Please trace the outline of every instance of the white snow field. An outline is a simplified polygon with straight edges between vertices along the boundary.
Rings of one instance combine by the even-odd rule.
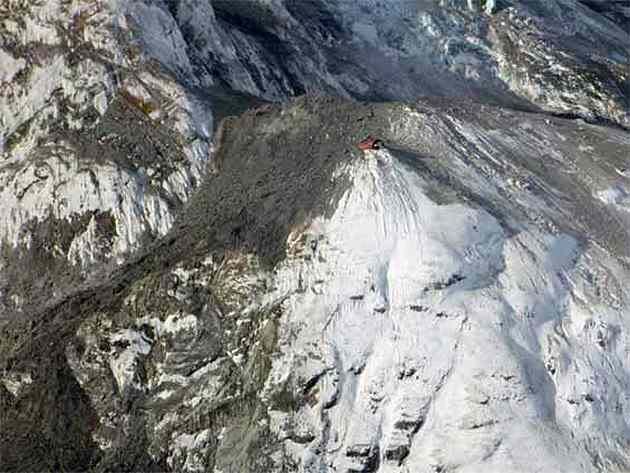
[[[269,386],[280,384],[291,378],[307,380],[314,399],[293,416],[275,412],[275,430],[281,435],[314,438],[309,447],[287,440],[289,452],[303,465],[301,471],[369,471],[369,465],[380,465],[380,472],[593,472],[593,455],[605,469],[608,461],[630,462],[630,451],[621,447],[630,439],[626,413],[629,408],[628,311],[593,296],[592,277],[604,271],[604,257],[595,249],[584,253],[574,238],[562,233],[546,233],[531,227],[511,235],[490,213],[458,203],[438,205],[426,196],[419,175],[386,150],[369,152],[369,157],[341,171],[353,181],[331,219],[317,219],[306,231],[305,251],[312,251],[312,258],[289,260],[276,277],[278,294],[289,295],[283,305],[287,312],[281,321],[280,356],[275,360]],[[619,287],[619,296],[627,301],[627,289]]]

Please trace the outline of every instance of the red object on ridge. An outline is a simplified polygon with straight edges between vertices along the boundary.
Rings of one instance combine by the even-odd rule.
[[[366,138],[358,143],[358,148],[362,150],[376,150],[381,149],[384,145],[383,141],[372,136],[368,135]]]

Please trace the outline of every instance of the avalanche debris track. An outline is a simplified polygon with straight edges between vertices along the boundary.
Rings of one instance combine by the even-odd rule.
[[[191,471],[329,471],[436,471],[488,469],[575,471],[624,470],[630,461],[616,445],[626,443],[628,427],[618,412],[630,408],[621,396],[630,383],[630,371],[624,355],[629,295],[621,282],[628,277],[628,219],[625,178],[616,171],[630,167],[628,132],[539,114],[509,111],[465,101],[423,100],[414,106],[392,103],[365,105],[339,99],[305,97],[288,104],[251,111],[224,123],[214,171],[208,176],[167,235],[121,267],[41,310],[45,302],[35,300],[23,318],[2,323],[0,406],[4,429],[0,441],[0,457],[8,469],[21,469],[23,455],[29,455],[30,469],[90,467]],[[386,140],[387,149],[362,153],[354,147],[367,131]],[[63,435],[57,434],[66,416],[74,419]]]

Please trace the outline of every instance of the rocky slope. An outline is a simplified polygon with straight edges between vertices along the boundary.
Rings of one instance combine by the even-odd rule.
[[[219,172],[205,183],[166,238],[116,271],[113,276],[3,329],[2,358],[5,372],[4,420],[13,427],[1,450],[10,467],[23,460],[13,447],[19,439],[20,453],[29,452],[31,470],[47,466],[207,471],[498,471],[625,471],[630,463],[622,447],[628,439],[626,391],[630,373],[626,358],[628,225],[626,177],[630,144],[627,132],[569,120],[450,101],[366,106],[335,100],[304,100],[263,113],[253,111],[226,126],[219,157]],[[389,148],[362,156],[352,145],[366,129],[386,137]],[[59,422],[74,411],[84,413],[69,426]],[[54,447],[37,456],[44,441]]]
[[[212,121],[207,98],[195,93],[188,84],[168,75],[161,65],[145,61],[125,26],[125,9],[118,2],[12,1],[0,5],[2,48],[0,58],[3,74],[0,78],[0,157],[0,240],[2,244],[0,263],[0,307],[3,311],[20,310],[33,293],[56,294],[66,285],[82,279],[92,266],[109,261],[121,261],[124,254],[137,248],[142,240],[164,234],[170,226],[177,210],[187,198],[203,172],[208,158]]]
[[[192,1],[10,2],[1,6],[0,197],[0,425],[0,465],[3,470],[194,471],[627,471],[628,455],[626,334],[628,237],[628,12],[624,5],[591,1],[463,2]],[[263,108],[226,120],[213,138],[220,119],[268,101],[279,101],[306,92],[335,95],[345,99],[308,98]],[[388,149],[362,156],[353,145],[369,131],[386,138]],[[349,99],[408,101],[361,105]]]

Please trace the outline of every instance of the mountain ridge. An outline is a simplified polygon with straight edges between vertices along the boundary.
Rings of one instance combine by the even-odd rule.
[[[531,176],[510,170],[510,180],[504,181],[504,174],[493,174],[488,166],[516,165],[514,157],[501,165],[497,153],[484,154],[484,145],[467,157],[468,149],[488,132],[488,123],[481,122],[476,104],[442,100],[442,108],[424,100],[415,108],[404,104],[362,104],[333,98],[300,98],[289,105],[248,112],[225,130],[216,170],[193,199],[170,234],[140,256],[116,270],[112,278],[61,303],[59,307],[40,313],[34,325],[28,321],[3,326],[2,359],[5,360],[4,372],[13,373],[10,379],[30,379],[30,383],[18,382],[18,392],[38,392],[51,389],[49,358],[68,367],[88,397],[101,426],[89,438],[98,440],[99,449],[93,450],[103,463],[120,465],[110,455],[124,455],[144,461],[134,467],[195,469],[207,464],[198,453],[211,454],[213,469],[237,465],[243,471],[262,468],[272,471],[294,465],[295,469],[325,461],[316,454],[299,467],[303,443],[317,440],[317,430],[284,430],[283,424],[310,418],[304,410],[311,403],[334,415],[339,402],[325,397],[328,376],[319,374],[318,359],[294,365],[283,362],[278,356],[292,356],[292,344],[285,345],[293,336],[306,336],[319,324],[347,337],[349,327],[339,332],[342,318],[335,316],[329,322],[326,309],[307,312],[317,316],[303,335],[293,334],[292,325],[284,319],[296,316],[301,298],[323,297],[335,301],[333,286],[326,290],[329,279],[353,264],[344,267],[344,252],[352,252],[360,237],[346,236],[347,243],[337,243],[342,252],[335,259],[326,254],[336,247],[329,242],[333,230],[324,230],[336,213],[345,212],[347,193],[358,185],[351,183],[355,170],[369,179],[386,179],[389,168],[419,183],[403,185],[383,182],[358,201],[369,210],[380,192],[391,192],[392,203],[408,199],[395,193],[424,192],[434,201],[435,211],[450,213],[450,208],[486,215],[475,227],[486,229],[497,226],[497,238],[529,238],[528,247],[559,251],[569,257],[584,244],[564,235],[563,225],[576,236],[586,232],[577,218],[576,223],[559,221],[559,211],[570,202],[556,193],[575,192],[574,186],[564,184],[552,192],[539,193],[555,179],[544,166]],[[480,116],[504,128],[506,119],[520,124],[509,132],[524,143],[542,133],[533,143],[528,143],[526,154],[537,149],[531,145],[544,137],[562,143],[554,134],[580,133],[581,140],[605,140],[593,148],[602,151],[611,133],[618,133],[611,143],[628,138],[624,132],[538,114],[511,112],[487,106]],[[452,314],[467,310],[421,299],[449,293],[452,301],[480,289],[469,269],[455,269],[429,279],[426,285],[418,283],[420,300],[404,303],[405,313],[427,320],[446,320],[447,326],[462,320],[468,326],[472,316]],[[405,434],[394,443],[380,444],[369,441],[367,453],[350,443],[347,454],[327,459],[350,468],[367,468],[378,458],[384,472],[405,458],[418,463],[413,438]],[[335,291],[342,291],[346,317],[388,320],[395,308],[396,292],[384,299],[367,295],[360,287],[362,279],[352,276]],[[227,396],[223,406],[231,413],[223,422],[199,420],[205,409],[211,409],[222,383],[241,393],[231,402]],[[356,140],[367,130],[385,138],[389,150],[369,152],[367,158],[355,147]],[[606,163],[592,161],[592,151],[585,150],[582,159],[602,167],[604,174],[592,174],[613,184],[616,182],[613,159],[623,160],[623,150],[615,150]],[[224,426],[241,442],[250,437],[252,453],[242,456],[223,447],[220,434]],[[620,309],[626,296],[611,280],[600,288],[604,303]],[[238,434],[237,412],[245,406],[248,413],[262,422],[260,431]],[[111,437],[117,429],[141,433],[145,441]],[[542,154],[530,155],[521,163],[534,168],[549,159]],[[182,402],[195,407],[190,414],[179,419],[171,413]],[[365,239],[371,233],[361,230],[362,226],[342,224],[340,235],[353,231]],[[487,184],[503,187],[518,198],[507,201],[500,193],[494,196]],[[596,187],[580,204],[600,209]],[[276,193],[268,212],[253,209],[268,205],[259,197],[274,189]],[[365,379],[360,364],[343,375],[350,378]],[[414,426],[412,432],[428,420],[408,419],[400,424]],[[570,372],[552,363],[547,369],[568,377]],[[255,439],[262,435],[272,443],[254,448]],[[54,342],[60,355],[52,357],[45,343]],[[278,462],[272,452],[292,446]],[[304,206],[319,201],[321,211],[306,211]],[[284,381],[281,373],[289,366],[296,373]],[[588,251],[614,258],[608,251],[595,247]],[[172,440],[165,452],[160,439],[167,434]],[[443,218],[420,227],[422,232],[434,228]],[[400,405],[400,409],[419,408],[414,400]],[[544,201],[547,218],[535,215]],[[340,428],[332,416],[327,429]],[[598,220],[592,220],[590,232],[598,231]],[[244,214],[236,203],[241,199],[248,211]],[[409,230],[394,230],[391,235],[405,235]],[[270,230],[270,222],[278,222],[278,231]],[[335,270],[330,264],[337,260],[343,266]],[[469,141],[454,138],[456,133],[465,135]],[[406,278],[397,270],[389,277]],[[582,471],[596,471],[581,462]],[[263,336],[264,350],[255,342]],[[24,412],[12,403],[10,411]],[[193,374],[179,374],[193,366]],[[419,427],[426,440],[433,437]],[[522,403],[532,393],[519,395]],[[326,125],[314,131],[316,121]],[[526,464],[512,463],[516,471]],[[207,428],[190,430],[200,423]],[[593,401],[602,394],[588,394]],[[34,428],[42,419],[32,418]],[[253,191],[241,192],[240,184]],[[460,222],[472,232],[473,225]],[[120,418],[122,425],[107,419]],[[486,189],[477,186],[486,179]],[[308,341],[295,347],[310,347]],[[104,397],[110,387],[119,387]],[[326,445],[326,434],[318,441]],[[522,226],[529,220],[535,227]],[[306,180],[295,179],[300,176],[311,176]],[[601,339],[603,347],[612,342]],[[452,223],[459,233],[460,223]],[[554,284],[564,284],[561,276]],[[338,345],[339,350],[354,346]],[[329,120],[334,109],[336,120]],[[467,126],[478,130],[465,132]],[[399,219],[394,212],[388,218]]]
[[[570,473],[629,470],[627,410],[630,379],[627,355],[629,183],[627,8],[621,3],[569,0],[479,3],[461,0],[419,1],[175,1],[108,0],[85,2],[9,0],[0,10],[0,347],[0,470],[203,471],[398,472],[554,471]],[[384,149],[362,152],[356,146],[369,133],[385,141]]]

